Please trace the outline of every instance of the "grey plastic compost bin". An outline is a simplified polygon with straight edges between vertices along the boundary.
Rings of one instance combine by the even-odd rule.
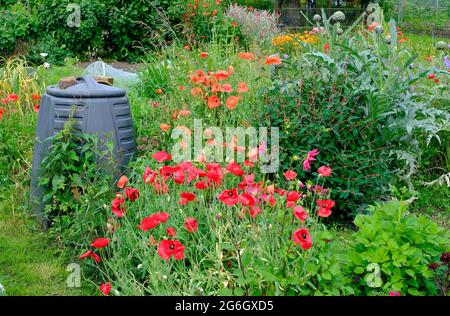
[[[77,77],[77,84],[61,90],[58,85],[48,87],[46,93],[42,96],[37,126],[31,180],[31,202],[33,211],[43,228],[48,228],[50,224],[43,214],[43,204],[39,202],[43,196],[43,189],[38,184],[40,164],[43,158],[47,155],[50,143],[45,139],[56,134],[63,129],[64,125],[71,117],[76,120],[74,129],[85,133],[93,133],[102,138],[108,137],[115,144],[113,153],[120,166],[125,167],[136,151],[136,144],[130,106],[125,90],[123,89],[99,83],[90,76]]]

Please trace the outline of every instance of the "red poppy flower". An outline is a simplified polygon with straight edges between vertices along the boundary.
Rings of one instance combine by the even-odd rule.
[[[208,169],[207,173],[206,171],[206,176],[208,180],[208,184],[216,184],[218,185],[222,183],[223,176],[223,172],[219,165],[218,167],[210,168],[207,167]]]
[[[207,185],[205,181],[201,180],[199,181],[195,184],[195,187],[200,190],[206,189],[207,187]]]
[[[307,228],[303,228],[301,229],[297,229],[294,233],[294,243],[299,244],[302,249],[307,250],[311,248],[312,246],[312,239]]]
[[[144,173],[143,178],[143,182],[146,183],[154,183],[155,179],[156,179],[157,173],[148,167],[146,167]]]
[[[238,26],[238,23],[234,21],[231,23],[231,26],[236,27]]]
[[[301,197],[301,194],[297,191],[289,191],[287,194],[287,201],[290,202],[294,202],[298,201]]]
[[[101,258],[91,250],[89,250],[83,254],[78,258],[82,260],[89,258],[90,256],[96,263],[100,263],[101,262]]]
[[[166,232],[167,236],[172,237],[174,237],[176,235],[176,231],[174,227],[168,227],[166,230]]]
[[[157,250],[158,253],[161,258],[165,260],[168,260],[173,256],[175,260],[181,260],[184,258],[184,254],[185,248],[182,244],[182,243],[177,240],[162,240],[159,244]]]
[[[192,233],[196,231],[197,231],[198,227],[198,223],[196,219],[194,218],[186,218],[184,225],[187,230]]]
[[[164,151],[160,151],[155,153],[151,156],[157,161],[160,162],[167,161],[172,159],[171,155]]]
[[[218,197],[218,199],[226,205],[228,206],[232,206],[238,203],[239,201],[237,191],[237,189],[235,188],[231,190],[224,190]]]
[[[110,241],[110,239],[106,238],[98,238],[94,240],[94,241],[91,245],[91,247],[99,249],[99,248],[103,248],[107,247]]]
[[[157,195],[158,194],[163,194],[168,193],[169,189],[168,185],[158,181],[154,183],[154,189]]]
[[[4,113],[4,109],[0,107],[0,121],[3,117]]]
[[[254,218],[261,212],[261,209],[260,208],[255,206],[252,206],[248,208],[248,211],[251,217]]]
[[[33,100],[40,100],[41,98],[41,96],[39,94],[33,93],[31,96]]]
[[[328,54],[330,49],[330,45],[327,43],[325,43],[324,48],[325,55],[326,54]]]
[[[123,188],[128,181],[129,180],[124,174],[119,180],[117,184],[118,188]]]
[[[206,52],[201,52],[200,55],[201,58],[203,59],[207,57],[208,55],[208,53]]]
[[[331,200],[317,200],[316,203],[319,208],[317,215],[321,217],[329,217],[331,214],[331,208],[335,206],[335,202]]]
[[[324,177],[329,177],[331,175],[332,171],[332,169],[330,167],[326,166],[322,166],[318,168],[318,174]]]
[[[220,98],[218,96],[214,95],[208,98],[208,105],[209,109],[212,109],[220,106]]]
[[[132,188],[127,187],[126,189],[125,187],[125,194],[130,201],[134,201],[139,198],[139,193],[138,189]]]
[[[284,176],[286,180],[290,181],[291,180],[295,179],[297,175],[297,173],[292,170],[288,170],[282,174],[284,175]]]
[[[112,203],[112,212],[119,218],[123,217],[125,215],[126,211],[126,206],[124,203],[124,199],[120,197],[117,197],[113,199],[111,205]]]
[[[159,212],[161,213],[155,213],[143,219],[138,227],[140,229],[144,231],[147,231],[154,228],[160,224],[160,223],[165,222],[167,221],[170,215],[168,213],[164,212]]]
[[[218,71],[212,74],[218,81],[222,80],[226,80],[227,79],[229,75],[228,71],[222,70],[218,70]]]
[[[316,203],[319,207],[324,208],[333,208],[335,206],[335,202],[331,200],[325,199],[327,200],[317,200]]]
[[[235,162],[232,162],[227,165],[226,170],[235,175],[240,177],[246,172],[242,170],[239,164]]]
[[[300,220],[301,221],[305,221],[308,216],[308,214],[302,206],[294,206],[293,211],[294,216]]]
[[[266,58],[265,63],[267,65],[278,65],[282,64],[281,58],[277,55],[273,55],[275,56],[270,56]]]
[[[79,259],[85,259],[91,256],[92,250],[88,250],[88,251],[79,256]]]
[[[112,288],[110,282],[106,282],[108,283],[101,284],[99,288],[103,295],[108,296]]]
[[[18,101],[20,98],[17,94],[13,93],[9,95],[8,98],[9,101]]]
[[[38,104],[33,107],[33,108],[36,113],[38,113],[40,108],[40,105]]]
[[[180,195],[180,200],[178,202],[179,205],[186,205],[188,202],[195,201],[196,197],[196,195],[192,193],[188,192],[181,192]]]
[[[247,160],[245,162],[244,160],[244,165],[248,167],[254,167],[255,163],[254,165],[254,162]]]
[[[255,205],[256,201],[255,197],[252,195],[245,192],[238,196],[239,201],[241,202],[243,206],[251,206]]]

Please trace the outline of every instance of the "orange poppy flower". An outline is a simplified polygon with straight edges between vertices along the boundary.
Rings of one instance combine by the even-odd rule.
[[[212,92],[215,93],[220,92],[222,88],[222,85],[217,83],[214,83],[211,87]]]
[[[180,110],[178,114],[183,117],[186,116],[187,116],[192,113],[188,110]]]
[[[239,53],[239,58],[246,60],[248,60],[253,61],[255,58],[253,53],[252,53],[243,52]]]
[[[221,88],[220,91],[223,92],[233,92],[233,89],[231,85],[229,84],[223,84],[222,86],[221,84]]]
[[[192,131],[190,129],[183,125],[179,125],[181,126],[178,126],[174,129],[180,130],[184,133],[183,134],[188,136],[192,135]]]
[[[220,98],[218,96],[214,95],[208,98],[208,105],[209,109],[212,109],[217,107],[220,106]]]
[[[280,65],[282,63],[281,58],[277,55],[272,55],[274,56],[270,56],[266,58],[265,63],[267,65]]]
[[[249,89],[245,82],[239,82],[238,85],[238,92],[242,92],[244,93],[249,91]]]
[[[191,92],[191,96],[197,96],[202,94],[202,89],[199,87],[196,87],[192,88]]]
[[[122,175],[117,184],[118,189],[119,188],[123,188],[128,181],[129,179],[124,175]]]
[[[227,98],[226,103],[227,108],[231,110],[235,109],[237,105],[239,98],[238,96],[231,96]]]
[[[158,94],[162,94],[163,92],[163,90],[159,88],[157,89],[156,90],[157,95]]]
[[[185,89],[186,88],[182,85],[180,86],[179,87],[180,91],[184,91]]]
[[[230,65],[228,68],[228,75],[230,76],[234,74],[234,67]]]
[[[160,129],[165,132],[169,130],[171,126],[167,124],[163,123],[161,124],[160,125]]]
[[[178,116],[178,111],[179,110],[175,109],[172,114],[171,117],[173,120],[176,120]]]

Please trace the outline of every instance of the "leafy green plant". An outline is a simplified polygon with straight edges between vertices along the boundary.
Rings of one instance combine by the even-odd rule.
[[[104,146],[95,135],[77,132],[74,128],[75,121],[70,119],[62,131],[47,140],[51,145],[47,156],[42,161],[38,183],[45,191],[42,200],[45,206],[45,214],[53,224],[53,232],[65,237],[61,239],[66,243],[77,245],[89,236],[84,236],[87,231],[95,232],[97,221],[104,212],[104,200],[110,192],[110,183],[112,182],[113,166],[111,158],[111,149],[107,150],[100,149]]]
[[[9,55],[14,51],[16,44],[19,40],[26,40],[33,32],[35,17],[30,14],[27,11],[25,6],[20,3],[5,9],[0,9],[0,19],[2,22],[0,25],[0,55]]]
[[[377,203],[369,208],[370,215],[357,215],[354,222],[359,230],[353,235],[348,254],[349,262],[345,271],[349,274],[354,274],[354,282],[359,294],[369,295],[381,289],[385,293],[396,291],[406,295],[415,295],[438,294],[433,273],[427,265],[439,260],[440,255],[447,250],[449,243],[449,233],[424,216],[417,216],[407,213],[409,202],[393,200],[383,204]]]

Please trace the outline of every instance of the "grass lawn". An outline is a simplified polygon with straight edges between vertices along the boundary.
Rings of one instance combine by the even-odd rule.
[[[82,281],[82,288],[71,288],[66,286],[65,282],[69,272],[66,272],[66,265],[71,262],[59,249],[51,246],[53,244],[45,233],[38,230],[32,218],[23,214],[22,212],[12,211],[10,206],[4,203],[1,206],[0,219],[0,281],[4,286],[8,295],[83,295],[92,294],[92,290],[87,286],[87,283]]]

